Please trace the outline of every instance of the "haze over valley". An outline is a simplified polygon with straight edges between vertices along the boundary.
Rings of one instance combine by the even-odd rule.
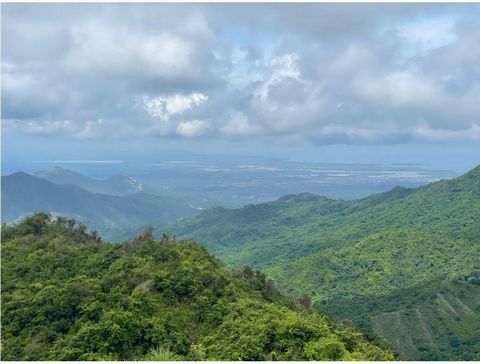
[[[332,198],[348,199],[359,199],[372,193],[385,192],[397,186],[413,188],[442,179],[454,177],[459,174],[451,171],[427,169],[408,164],[402,165],[311,163],[253,157],[248,158],[235,156],[225,157],[197,156],[197,159],[166,161],[134,166],[130,175],[114,174],[103,179],[87,176],[67,168],[82,168],[76,163],[65,163],[63,167],[56,166],[36,171],[32,174],[16,173],[2,177],[2,189],[4,200],[2,207],[2,222],[11,223],[37,211],[49,211],[58,215],[73,216],[98,231],[101,236],[109,240],[125,240],[131,237],[147,224],[160,225],[171,223],[176,219],[194,215],[213,207],[235,207],[275,200],[287,194],[310,193]],[[85,172],[95,176],[107,174],[102,164],[94,164]],[[124,173],[129,170],[128,164],[118,163],[118,171]]]

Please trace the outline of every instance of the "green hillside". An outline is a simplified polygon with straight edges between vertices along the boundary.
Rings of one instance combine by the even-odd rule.
[[[337,247],[351,245],[375,232],[396,227],[425,228],[431,231],[449,230],[451,234],[467,234],[469,238],[475,238],[478,233],[478,219],[480,208],[480,168],[478,167],[469,173],[456,179],[437,182],[415,190],[398,187],[388,192],[374,195],[356,201],[333,200],[309,194],[289,195],[275,201],[232,210],[223,208],[210,209],[194,217],[183,219],[168,228],[183,237],[195,238],[213,252],[217,254],[229,264],[250,264],[260,267],[270,266],[314,253],[329,247]]]
[[[415,358],[419,360],[477,360],[480,356],[480,272],[458,279],[449,281],[445,280],[436,280],[381,296],[360,296],[352,298],[341,298],[320,302],[316,305],[321,311],[338,318],[347,320],[353,318],[359,327],[366,332],[374,332],[388,339],[394,350],[400,354],[400,359]]]
[[[171,241],[165,236],[160,240],[153,239],[151,230],[146,229],[142,235],[121,245],[105,244],[96,235],[86,232],[84,227],[64,218],[51,219],[50,215],[40,212],[16,225],[2,227],[2,359],[7,360],[369,360],[390,360],[394,357],[389,351],[374,345],[348,326],[336,323],[313,311],[307,299],[294,300],[279,293],[263,274],[246,267],[231,272],[223,268],[221,262],[196,243]]]
[[[269,268],[268,272],[286,287],[292,287],[291,291],[306,293],[312,296],[315,302],[336,297],[354,297],[360,295],[368,296],[385,294],[397,289],[409,287],[436,278],[451,280],[471,273],[479,263],[480,255],[480,244],[463,238],[453,238],[446,233],[423,230],[414,230],[395,228],[372,234],[351,246],[327,249],[309,256],[294,261],[290,263]]]
[[[238,210],[216,209],[207,211],[195,217],[181,220],[169,229],[182,237],[193,237],[232,266],[247,264],[261,268],[280,285],[292,293],[311,295],[316,304],[334,308],[338,300],[351,301],[353,306],[363,300],[378,299],[381,307],[383,297],[396,294],[401,290],[418,287],[433,281],[453,282],[460,277],[468,276],[478,269],[480,262],[480,166],[458,178],[437,182],[414,190],[401,188],[355,201],[332,200],[308,194],[285,197],[270,203],[248,206]],[[408,335],[421,329],[419,321],[412,320],[412,324],[388,335],[372,314],[366,325],[376,333],[389,337],[391,343],[404,358],[415,359],[420,357],[419,350],[423,347],[422,356],[435,355],[434,347],[424,347],[413,339],[415,350],[407,350],[395,335]],[[453,334],[460,344],[468,346],[468,353],[475,353],[475,346],[480,340],[480,332],[474,330],[464,335]],[[463,358],[454,345],[447,342],[443,352],[444,358]],[[340,318],[352,319],[358,324],[362,321],[351,309],[349,315],[334,314]],[[444,334],[440,324],[432,333],[434,339]],[[392,312],[385,307],[375,315]],[[409,308],[402,306],[395,311]]]
[[[93,193],[73,185],[61,185],[21,172],[6,176],[2,176],[2,222],[12,222],[26,215],[39,211],[47,211],[55,214],[73,217],[99,232],[105,238],[111,240],[124,240],[147,224],[154,221],[168,223],[181,216],[187,216],[198,212],[189,206],[187,202],[173,197],[157,196],[144,193],[131,194],[124,196],[117,196]]]

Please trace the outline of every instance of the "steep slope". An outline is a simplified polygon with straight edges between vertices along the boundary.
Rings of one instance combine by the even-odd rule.
[[[116,196],[92,193],[72,185],[59,185],[24,173],[20,172],[2,178],[2,222],[11,222],[27,214],[39,211],[47,211],[57,214],[71,216],[85,223],[90,227],[98,230],[102,236],[113,240],[124,239],[143,226],[154,221],[161,221],[167,223],[181,216],[186,216],[198,212],[185,203],[172,198],[151,195],[141,193],[123,196]]]
[[[345,209],[349,207],[349,202],[340,200],[332,200],[306,193],[299,195],[287,195],[275,201],[254,205],[249,205],[242,208],[233,210],[220,207],[208,210],[192,218],[182,219],[167,229],[176,233],[183,238],[189,239],[195,238],[208,249],[221,257],[227,264],[234,265],[246,264],[261,267],[273,265],[309,254],[338,243],[329,237],[335,227],[341,220]],[[294,242],[296,250],[291,250]],[[316,234],[319,230],[323,230],[321,234]]]
[[[196,236],[198,241],[232,265],[247,264],[262,268],[280,285],[294,294],[305,293],[311,295],[318,306],[333,307],[341,300],[351,301],[355,308],[356,303],[371,297],[377,297],[382,303],[383,297],[436,280],[450,282],[473,273],[480,261],[480,166],[454,180],[440,181],[414,190],[398,188],[391,191],[351,202],[326,199],[310,195],[290,196],[268,204],[253,205],[239,210],[220,209],[208,211],[190,219],[184,219],[169,229],[181,236]],[[468,353],[475,353],[474,344],[480,340],[480,332],[473,330],[470,336],[455,336],[455,340],[448,342],[442,355],[451,358],[461,358],[455,346],[456,341],[468,348]],[[420,347],[409,350],[399,344],[396,349],[407,359],[418,358]],[[409,335],[421,327],[405,326],[407,332],[395,331],[394,335]],[[368,325],[378,334],[386,334],[381,325],[374,325],[370,319]],[[350,314],[342,317],[358,321],[359,317],[348,310]],[[423,355],[434,355],[435,347],[428,347]],[[390,337],[390,342],[396,342],[397,338]],[[382,311],[375,314],[380,315],[389,311]]]
[[[233,210],[221,208],[211,209],[191,218],[182,219],[168,228],[182,237],[190,238],[194,236],[209,249],[222,257],[229,264],[250,264],[263,267],[271,266],[317,252],[327,248],[353,245],[373,233],[392,228],[426,229],[430,231],[448,231],[453,237],[473,239],[478,237],[478,220],[480,205],[480,168],[478,167],[465,175],[456,179],[440,181],[417,189],[396,188],[391,191],[354,201],[332,200],[309,194],[286,196],[274,202],[264,203]]]
[[[123,245],[105,244],[92,235],[60,218],[52,222],[48,214],[37,214],[12,227],[2,227],[2,357],[6,360],[279,360],[390,360],[394,357],[389,351],[369,343],[361,334],[346,326],[339,325],[312,311],[303,300],[304,305],[279,293],[262,273],[245,268],[231,272],[225,270],[219,260],[208,254],[206,250],[193,242],[176,242],[164,237],[158,241],[153,240],[150,230]]]
[[[327,269],[335,270],[335,290],[329,289],[328,296],[333,296],[350,292],[372,294],[391,289],[400,288],[436,277],[453,278],[469,274],[480,261],[480,172],[478,167],[463,176],[453,180],[438,182],[421,188],[402,199],[391,202],[379,204],[361,211],[363,219],[359,218],[358,211],[354,213],[356,219],[348,219],[353,224],[350,230],[356,231],[359,238],[350,245],[322,251],[274,268],[277,276],[294,281],[311,282],[316,280],[313,286],[318,290],[319,286],[318,279],[312,277],[323,276]],[[351,283],[350,273],[355,274],[356,281]],[[341,262],[342,268],[336,266],[334,262]],[[343,288],[342,281],[351,286]],[[294,271],[301,275],[296,279]]]
[[[50,169],[40,171],[34,174],[35,177],[41,178],[57,184],[68,184],[73,185],[94,193],[117,195],[123,195],[140,192],[144,190],[144,186],[133,178],[125,176],[113,176],[105,180],[99,180],[87,177],[73,171],[59,167],[55,167]]]
[[[283,286],[290,287],[292,291],[306,293],[312,296],[315,301],[320,301],[334,297],[354,297],[360,295],[368,296],[385,294],[397,289],[409,287],[434,278],[451,279],[467,275],[474,271],[480,259],[480,244],[461,238],[454,239],[445,231],[436,232],[425,229],[419,230],[402,229],[396,228],[372,234],[351,246],[327,249],[320,252],[267,270],[271,276],[281,281]]]
[[[438,360],[478,360],[480,356],[480,342],[479,338],[480,324],[480,270],[479,272],[454,280],[434,280],[410,288],[398,290],[390,294],[382,296],[363,296],[349,299],[341,298],[317,303],[317,307],[322,311],[339,319],[354,319],[360,328],[367,332],[374,332],[387,338],[394,348],[400,355],[399,359]]]

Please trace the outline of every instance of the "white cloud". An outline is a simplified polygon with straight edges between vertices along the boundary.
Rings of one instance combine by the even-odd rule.
[[[359,69],[363,69],[366,67],[370,67],[375,61],[374,56],[369,49],[365,46],[361,44],[350,44],[346,49],[333,59],[328,70],[340,74],[354,74],[358,73]]]
[[[370,101],[381,107],[392,107],[394,108],[418,106],[416,107],[428,106],[441,100],[442,94],[438,87],[432,81],[415,69],[403,69],[405,70],[394,71],[384,75],[380,76],[370,74],[361,76],[356,79],[354,85],[356,92],[366,101]]]
[[[245,130],[244,134],[250,134],[252,130],[268,135],[274,135],[297,134],[303,128],[307,128],[324,117],[326,106],[324,91],[325,84],[322,79],[302,79],[299,64],[301,57],[293,52],[279,55],[274,55],[266,62],[268,66],[265,72],[265,80],[254,89],[249,108],[246,113],[249,123],[241,119],[235,123],[230,121],[228,130]]]
[[[458,130],[440,129],[434,129],[427,125],[420,125],[414,128],[412,134],[418,139],[427,142],[436,142],[469,141],[480,141],[480,123],[472,123],[470,127]]]
[[[234,47],[231,52],[230,58],[231,66],[231,70],[226,76],[226,80],[233,88],[244,89],[256,82],[261,82],[263,79],[263,74],[260,60],[252,56],[248,50],[238,47]]]
[[[187,137],[192,137],[199,136],[203,135],[207,131],[209,127],[209,123],[205,121],[201,120],[193,120],[191,121],[185,121],[179,123],[176,129],[176,133],[182,136]]]
[[[193,63],[193,58],[195,54],[195,44],[180,35],[165,31],[155,34],[146,35],[133,31],[126,26],[120,26],[90,21],[73,27],[71,32],[73,40],[70,50],[66,56],[65,63],[69,68],[83,73],[94,72],[105,74],[115,74],[139,77],[154,77],[168,79],[180,78],[196,72]]]
[[[100,119],[95,121],[91,120],[81,121],[65,120],[43,121],[34,121],[22,122],[24,121],[13,122],[15,127],[20,129],[27,134],[43,136],[57,136],[61,135],[68,136],[80,139],[87,139],[97,137],[104,134],[99,132],[99,129],[102,129],[103,120]],[[109,129],[109,125],[107,127],[103,129]]]
[[[440,17],[433,17],[421,18],[412,22],[402,24],[397,27],[398,34],[405,42],[405,51],[407,56],[421,55],[428,51],[445,46],[454,42],[457,38],[453,30],[456,21],[451,17],[442,16]]]
[[[478,67],[480,46],[479,6],[444,7],[442,11],[437,5],[409,7],[408,11],[389,5],[341,6],[324,4],[288,5],[288,11],[277,5],[241,4],[235,7],[185,4],[168,5],[162,4],[135,5],[93,4],[83,7],[61,7],[57,5],[7,4],[2,14],[2,33],[2,120],[14,120],[7,126],[20,132],[57,138],[138,138],[174,136],[240,138],[267,137],[279,143],[291,140],[301,143],[312,139],[327,142],[337,141],[355,143],[477,140],[480,110],[480,71]]]
[[[30,135],[55,138],[56,137],[76,139],[111,138],[119,138],[136,136],[140,135],[138,131],[124,124],[119,124],[112,120],[106,121],[101,119],[93,120],[83,120],[79,119],[73,120],[35,120],[25,121],[27,120],[2,119],[2,126],[7,130],[17,130]]]
[[[35,135],[41,135],[45,136],[54,135],[65,133],[78,133],[81,129],[78,124],[76,124],[70,120],[66,120],[62,121],[48,121],[40,123],[32,121],[27,122],[22,124],[22,128],[25,133]]]
[[[220,127],[220,131],[224,134],[230,136],[240,136],[257,135],[262,133],[262,128],[258,125],[253,124],[249,122],[248,117],[242,112],[232,112],[228,121],[224,126]]]
[[[297,81],[300,81],[300,72],[297,64],[298,62],[298,55],[294,53],[290,53],[279,56],[273,58],[269,61],[268,65],[272,70],[270,76],[255,90],[254,97],[263,100],[267,99],[269,95],[271,89],[287,78],[291,78]]]
[[[160,96],[153,98],[144,98],[144,109],[153,117],[163,121],[168,121],[172,115],[179,115],[194,107],[202,104],[208,100],[208,96],[201,93],[194,93],[186,95],[178,94],[171,96]]]
[[[27,74],[16,74],[6,71],[2,64],[2,91],[6,93],[19,94],[23,94],[29,92],[33,87],[37,86],[36,82],[31,75]]]

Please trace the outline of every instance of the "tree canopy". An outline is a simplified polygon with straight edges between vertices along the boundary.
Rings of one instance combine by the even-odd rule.
[[[313,311],[305,297],[299,300],[285,296],[261,272],[244,267],[231,271],[226,270],[220,261],[194,242],[177,242],[165,236],[160,240],[153,240],[151,229],[123,245],[102,243],[96,234],[87,232],[84,226],[60,217],[54,220],[46,213],[38,213],[13,226],[2,226],[2,358],[7,360],[393,360],[392,352],[365,339],[362,334]]]

